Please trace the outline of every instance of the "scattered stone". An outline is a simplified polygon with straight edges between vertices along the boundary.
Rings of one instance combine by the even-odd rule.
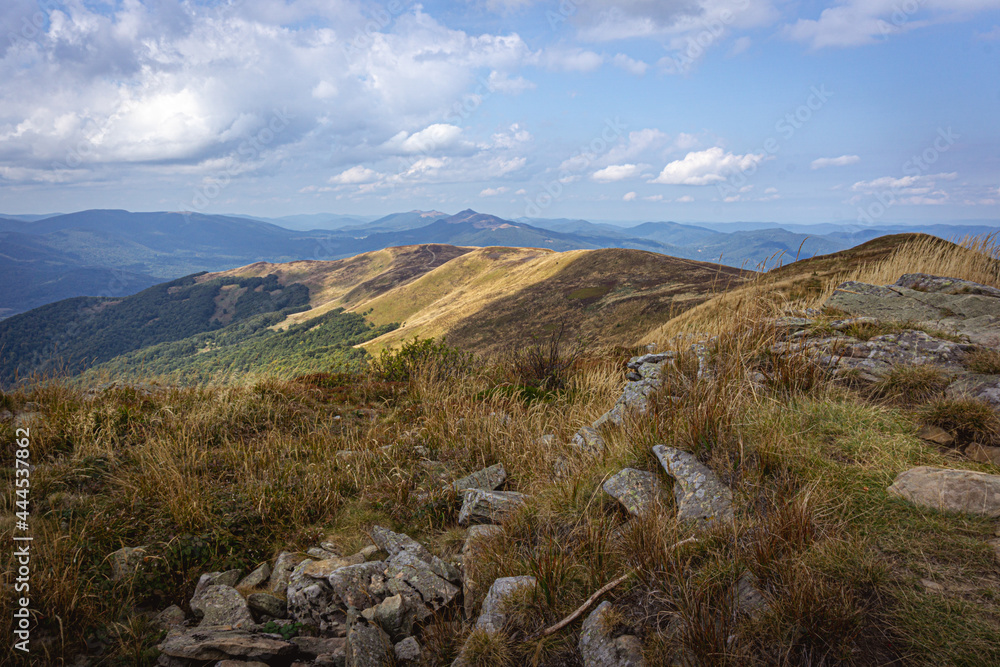
[[[813,324],[814,320],[802,317],[788,316],[782,316],[770,321],[776,329],[787,331],[792,331],[801,330]]]
[[[678,508],[678,519],[684,521],[694,521],[701,526],[707,526],[722,522],[731,521],[733,517],[732,493],[709,468],[700,462],[690,453],[663,445],[653,447],[654,453],[664,469],[675,480],[674,493]]]
[[[496,464],[460,479],[452,483],[451,487],[458,492],[470,489],[479,489],[492,491],[500,487],[506,481],[506,473],[502,464]]]
[[[364,610],[361,615],[367,620],[378,625],[391,637],[404,637],[412,634],[416,614],[413,608],[402,595],[398,594],[386,598],[377,605]]]
[[[203,661],[242,658],[249,660],[269,661],[282,658],[290,657],[296,653],[296,646],[273,635],[255,634],[245,630],[239,630],[212,628],[199,628],[187,633],[168,637],[159,647],[160,651],[170,657]]]
[[[472,553],[477,542],[502,533],[504,529],[500,526],[491,524],[474,525],[469,527],[466,534],[466,539],[461,553],[464,554]]]
[[[921,579],[920,582],[925,589],[930,592],[942,592],[945,590],[943,585],[933,581],[926,579]]]
[[[114,552],[110,556],[112,576],[111,577],[112,581],[119,581],[127,577],[134,576],[137,570],[143,561],[146,553],[146,547],[142,546],[138,547],[124,547]]]
[[[415,638],[410,636],[397,643],[394,648],[395,657],[398,665],[402,666],[415,666],[420,664],[421,658],[421,647]]]
[[[297,636],[290,640],[298,649],[300,656],[314,659],[318,656],[323,655],[329,655],[344,651],[346,647],[346,637],[317,637]]]
[[[639,639],[633,635],[624,635],[613,637],[613,628],[608,617],[612,610],[612,606],[608,601],[604,601],[585,619],[582,625],[578,647],[585,667],[644,667],[646,663],[643,657],[642,645]]]
[[[390,590],[394,593],[410,593],[410,590],[400,590],[395,584],[401,580],[418,593],[423,602],[435,610],[441,609],[453,600],[461,592],[459,588],[437,574],[431,566],[408,551],[400,551],[389,558],[386,562],[386,568],[384,572]]]
[[[184,611],[178,605],[171,605],[156,615],[153,620],[153,624],[160,629],[169,629],[183,624],[186,618]]]
[[[265,592],[257,592],[249,595],[246,599],[250,609],[260,614],[265,614],[274,618],[281,619],[287,617],[287,604],[285,600],[271,593]]]
[[[220,660],[212,667],[268,667],[267,663],[256,661],[246,662],[248,661],[226,660]]]
[[[468,530],[462,551],[463,565],[463,577],[462,581],[463,593],[463,609],[466,619],[472,620],[475,616],[474,599],[476,591],[479,587],[477,564],[480,560],[478,551],[483,543],[493,536],[504,533],[502,527],[492,524],[472,525]]]
[[[311,557],[318,560],[327,560],[340,558],[338,553],[318,547],[310,547],[306,553]]]
[[[646,364],[658,364],[676,357],[676,353],[670,351],[662,353],[651,353],[631,358],[627,363],[627,367],[633,370],[637,370],[642,366]]]
[[[502,630],[506,622],[506,614],[503,610],[505,601],[516,591],[537,585],[533,576],[521,575],[523,576],[508,577],[496,579],[490,588],[482,604],[481,611],[476,623],[476,628],[489,632],[497,632]]]
[[[195,615],[201,619],[200,627],[213,626],[230,626],[236,628],[248,627],[255,624],[246,601],[233,587],[224,585],[212,585],[190,601],[191,608]]]
[[[224,572],[213,572],[202,574],[199,578],[193,595],[189,604],[193,607],[195,601],[201,597],[209,587],[217,585],[232,587],[236,586],[241,574],[241,570],[235,569]]]
[[[522,506],[525,502],[526,495],[516,492],[487,491],[475,489],[466,490],[463,506],[460,512],[458,520],[459,524],[464,526],[475,523],[494,523],[501,521]]]
[[[346,667],[385,667],[392,664],[394,656],[394,646],[387,634],[378,627],[362,621],[357,621],[351,625],[347,635],[346,654]]]
[[[241,588],[256,588],[261,586],[266,583],[271,573],[270,567],[267,563],[263,563],[240,581],[237,586]]]
[[[615,475],[606,480],[602,486],[603,490],[621,503],[631,515],[638,516],[650,508],[656,501],[660,487],[659,481],[654,473],[630,468],[626,468]]]
[[[955,441],[954,437],[946,431],[936,426],[926,425],[917,432],[917,437],[925,441],[945,447],[950,447]]]
[[[345,609],[352,607],[359,609],[364,609],[378,603],[384,596],[380,597],[371,591],[373,576],[379,576],[383,574],[386,568],[386,563],[382,561],[372,561],[339,569],[328,577],[327,583],[339,602],[341,607]],[[290,610],[292,605],[291,595],[289,599]]]
[[[758,587],[758,582],[756,578],[752,573],[746,572],[741,576],[736,585],[735,595],[736,608],[738,612],[745,614],[753,618],[757,617],[768,608],[768,604]]]
[[[345,558],[337,557],[328,558],[324,560],[310,561],[302,570],[302,575],[316,579],[325,579],[338,569],[352,565],[356,565],[365,562],[364,556],[359,553]]]
[[[922,507],[944,511],[964,512],[996,518],[1000,516],[1000,475],[963,470],[958,470],[921,466],[900,473],[888,489],[889,493]]]
[[[430,553],[423,545],[404,534],[400,534],[376,525],[372,530],[371,535],[377,547],[394,557],[402,552],[406,552],[427,564],[436,575],[449,581],[456,582],[461,581],[461,574],[456,568]]]
[[[539,442],[544,446],[554,446],[556,441],[556,436],[553,434],[545,434],[540,437]]]
[[[968,458],[979,463],[988,463],[996,466],[1000,466],[1000,447],[994,447],[982,445],[983,444],[973,443],[966,448],[965,453]]]
[[[606,444],[602,438],[593,427],[587,426],[583,426],[571,440],[571,445],[577,447],[586,453],[592,455],[597,455],[602,454],[605,450]]]
[[[300,559],[290,552],[281,552],[277,558],[270,578],[271,588],[272,592],[284,594],[289,582],[290,575],[298,563]]]

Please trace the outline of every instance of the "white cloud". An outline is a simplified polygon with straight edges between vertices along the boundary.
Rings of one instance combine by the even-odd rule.
[[[623,201],[629,202],[630,201],[634,201],[637,197],[637,193],[635,192],[629,192],[622,196]]]
[[[509,189],[504,186],[494,188],[486,188],[482,190],[479,194],[480,197],[490,197],[500,195],[506,193]]]
[[[689,195],[684,195],[674,200],[675,202],[680,203],[690,203],[695,201],[693,197]]]
[[[663,195],[653,195],[651,196],[647,196],[643,197],[644,201],[658,202],[663,201],[664,198]]]
[[[935,174],[915,175],[900,177],[885,176],[868,181],[858,181],[851,186],[851,190],[859,193],[848,200],[853,204],[857,204],[876,196],[880,201],[916,205],[930,205],[947,203],[950,199],[950,194],[939,185],[939,181],[954,181],[957,177],[957,172]]]
[[[357,165],[346,170],[330,178],[329,181],[332,184],[342,184],[340,185],[369,183],[380,179],[382,175],[375,171],[361,165]]]
[[[519,76],[511,78],[505,73],[494,70],[489,75],[487,82],[490,91],[495,92],[512,95],[517,95],[536,88],[536,84],[524,78]]]
[[[807,43],[814,49],[830,47],[849,47],[873,43],[891,36],[928,26],[971,16],[977,13],[1000,8],[1000,0],[916,0],[906,3],[901,3],[895,0],[840,0],[835,6],[825,8],[817,19],[799,19],[793,24],[785,26],[785,35],[794,40]]]
[[[683,159],[673,161],[666,165],[658,176],[649,182],[674,185],[710,185],[724,181],[728,175],[749,169],[766,159],[766,154],[753,154],[737,155],[725,152],[718,146],[701,151],[688,153]]]
[[[838,157],[818,158],[811,162],[811,169],[815,170],[833,166],[844,166],[856,163],[860,161],[860,157],[857,155],[843,155]]]
[[[626,71],[638,76],[644,75],[648,68],[648,64],[642,61],[633,59],[622,53],[617,53],[612,59],[612,64]]]
[[[642,171],[642,166],[634,164],[624,164],[620,165],[611,165],[593,173],[591,177],[593,180],[605,183],[614,182],[636,177],[640,175]]]
[[[604,57],[592,51],[576,47],[567,48],[566,47],[544,49],[536,59],[538,64],[550,70],[557,71],[590,72],[600,67],[604,61]]]
[[[383,148],[392,153],[413,154],[425,154],[438,152],[456,146],[462,133],[462,128],[450,124],[435,123],[411,135],[402,130],[383,144]]]

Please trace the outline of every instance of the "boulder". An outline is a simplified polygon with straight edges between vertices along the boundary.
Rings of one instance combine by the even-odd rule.
[[[410,591],[398,587],[399,582],[403,582],[419,594],[424,603],[433,609],[438,610],[450,603],[460,592],[459,588],[437,574],[431,566],[408,551],[401,551],[388,558],[384,574],[390,591],[410,596]]]
[[[954,444],[955,438],[948,432],[936,426],[925,425],[917,432],[917,437],[927,442],[946,447],[948,447]]]
[[[921,466],[900,473],[888,490],[889,494],[901,498],[921,507],[943,511],[963,512],[996,518],[1000,517],[1000,475],[963,470],[958,470]]]
[[[605,451],[606,443],[593,427],[587,426],[583,426],[571,440],[571,445],[578,448],[585,453],[591,455],[600,455]]]
[[[394,648],[394,652],[397,664],[401,667],[411,666],[415,667],[421,663],[421,647],[415,638],[410,636],[397,643]]]
[[[506,473],[502,464],[496,464],[462,478],[452,483],[451,488],[457,492],[463,491],[467,489],[479,489],[492,491],[500,487],[506,480]]]
[[[318,560],[312,561],[302,569],[302,575],[316,579],[326,579],[337,570],[347,566],[360,564],[365,562],[364,556],[360,554],[356,554],[344,558],[335,556],[322,560]]]
[[[313,659],[322,655],[332,655],[346,650],[346,637],[316,637],[298,636],[291,639],[291,642],[295,644],[301,657]]]
[[[171,605],[156,615],[153,619],[153,625],[161,629],[169,629],[183,624],[186,619],[184,611],[178,605]]]
[[[653,446],[653,451],[665,471],[675,480],[674,493],[678,508],[677,518],[682,521],[694,521],[700,528],[720,523],[733,520],[732,493],[711,470],[690,453],[663,445]]]
[[[287,616],[287,605],[286,600],[268,592],[257,592],[249,594],[246,599],[249,608],[259,614],[265,614],[274,618],[282,619]]]
[[[271,573],[271,569],[268,563],[263,563],[240,581],[237,586],[241,588],[256,588],[261,586],[266,583]]]
[[[968,458],[979,463],[987,463],[996,466],[1000,466],[1000,447],[994,447],[982,445],[977,443],[973,443],[966,448],[965,453]]]
[[[735,586],[735,606],[737,611],[753,618],[757,617],[767,609],[768,604],[758,587],[758,582],[755,576],[751,573],[747,572],[742,575]]]
[[[163,654],[175,658],[204,661],[241,658],[247,661],[268,661],[285,658],[289,658],[297,652],[296,646],[273,635],[257,634],[244,630],[209,628],[199,628],[190,632],[169,637],[158,647]]]
[[[213,572],[202,574],[199,578],[194,593],[192,597],[191,604],[197,599],[210,587],[216,585],[220,585],[230,587],[235,587],[240,578],[241,571],[236,569],[224,572]]]
[[[526,498],[523,494],[515,492],[487,491],[475,489],[465,490],[464,502],[459,515],[458,523],[464,526],[476,523],[495,523],[504,519],[523,505]]]
[[[578,646],[584,667],[645,667],[646,663],[643,657],[642,645],[639,639],[633,635],[626,634],[615,637],[608,617],[612,611],[612,605],[605,600],[585,619],[582,625]]]
[[[306,551],[307,555],[314,559],[319,560],[337,559],[341,557],[335,551],[331,551],[320,547],[311,547]]]
[[[423,545],[404,534],[399,534],[380,526],[374,526],[371,532],[372,539],[378,548],[393,556],[406,552],[427,564],[434,573],[443,578],[453,582],[460,581],[461,575],[457,568],[443,561],[429,552]]]
[[[211,585],[191,601],[191,609],[201,620],[199,627],[218,626],[230,626],[236,628],[250,627],[254,625],[254,620],[251,614],[246,600],[232,586],[218,585]]]
[[[359,619],[352,624],[347,634],[346,653],[346,667],[385,667],[393,664],[394,654],[394,646],[388,635],[380,628]]]
[[[272,592],[284,594],[289,582],[289,578],[291,573],[301,559],[297,557],[292,552],[281,552],[277,558],[270,577],[270,587]]]
[[[479,585],[477,567],[479,560],[481,546],[491,537],[503,533],[502,527],[492,524],[472,525],[468,530],[462,551],[463,565],[463,577],[462,582],[465,619],[473,619],[475,614],[474,601],[476,591]]]
[[[638,516],[650,508],[656,502],[661,486],[655,474],[630,468],[626,468],[606,480],[602,486],[603,490],[621,503],[631,515]]]
[[[128,577],[134,576],[144,559],[146,552],[146,547],[141,546],[139,547],[124,547],[114,552],[109,556],[112,574],[111,577],[112,581],[119,581]]]
[[[416,614],[411,602],[405,599],[402,595],[398,594],[386,598],[377,605],[364,610],[361,615],[370,622],[378,625],[391,637],[395,638],[408,636],[412,633]]]
[[[475,627],[488,632],[496,632],[501,631],[506,623],[507,617],[504,608],[507,599],[516,591],[527,588],[533,588],[536,584],[535,577],[523,575],[496,579],[490,588],[482,605]]]
[[[372,590],[373,577],[382,577],[387,565],[384,561],[373,561],[342,568],[331,574],[326,583],[335,595],[334,599],[339,607],[345,609],[352,607],[359,609],[365,609],[381,601],[386,596]],[[288,602],[291,608],[291,597]]]

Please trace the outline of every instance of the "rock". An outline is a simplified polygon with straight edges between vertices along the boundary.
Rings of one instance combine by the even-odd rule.
[[[320,542],[320,547],[326,551],[333,554],[339,556],[340,552],[338,546],[334,542],[327,540]]]
[[[153,620],[153,625],[161,629],[169,629],[183,624],[186,619],[184,611],[178,605],[171,605],[156,615]]]
[[[654,353],[647,354],[631,358],[627,363],[628,369],[636,370],[646,364],[659,364],[667,360],[675,358],[676,353],[669,351],[667,352],[658,354]]]
[[[464,503],[459,515],[458,523],[464,526],[475,523],[493,523],[501,521],[522,506],[525,502],[526,497],[521,493],[513,492],[487,491],[474,489],[465,491]]]
[[[466,538],[461,553],[465,555],[473,552],[477,541],[485,540],[503,532],[503,528],[497,525],[491,524],[483,524],[479,525],[474,525],[469,527],[466,533]]]
[[[376,604],[385,597],[375,594],[370,590],[372,583],[373,576],[381,576],[386,568],[386,563],[382,561],[372,561],[339,569],[329,576],[327,582],[343,609],[354,607],[358,609],[364,609]]]
[[[137,570],[143,561],[146,553],[146,547],[142,546],[138,547],[124,547],[110,554],[111,568],[112,573],[111,577],[112,581],[119,581],[125,578],[134,576]]]
[[[219,585],[230,587],[235,587],[240,577],[241,571],[236,569],[224,572],[214,572],[202,574],[199,579],[192,597],[191,604],[203,594],[210,586]]]
[[[556,436],[553,434],[544,434],[539,439],[540,444],[551,447],[551,446],[555,445],[556,440]]]
[[[277,558],[270,577],[270,587],[272,591],[276,593],[285,594],[285,590],[288,585],[290,575],[298,563],[300,559],[290,552],[281,552]]]
[[[382,578],[386,563],[379,561],[352,565],[334,570],[325,581],[304,575],[304,571],[313,562],[307,560],[297,566],[290,576],[287,591],[287,609],[289,617],[296,621],[315,626],[323,632],[338,626],[344,611],[350,608],[363,609],[376,604],[388,594],[383,591],[372,591],[374,577]]]
[[[400,590],[395,584],[402,579],[411,589],[417,592],[424,603],[436,610],[440,609],[452,601],[461,592],[459,588],[437,574],[431,566],[408,551],[400,551],[389,558],[386,562],[385,576],[391,592],[409,594],[409,590]]]
[[[199,628],[187,633],[169,637],[158,647],[162,653],[175,658],[204,661],[237,658],[252,660],[268,661],[290,657],[296,653],[296,646],[273,635],[257,634],[244,630],[209,628]]]
[[[638,516],[646,511],[655,503],[661,486],[655,474],[630,468],[626,468],[615,475],[606,480],[602,486],[603,490],[621,503],[631,515]]]
[[[236,628],[248,627],[255,624],[246,601],[233,587],[224,585],[210,585],[200,595],[192,599],[191,608],[195,615],[201,618],[200,627],[213,626],[230,626]]]
[[[968,458],[979,463],[987,463],[996,466],[1000,466],[1000,447],[985,446],[977,443],[973,443],[966,448],[965,453]]]
[[[249,608],[259,614],[265,614],[274,618],[282,619],[287,616],[287,604],[285,600],[271,593],[265,592],[258,592],[249,594],[246,599]]]
[[[925,441],[945,447],[951,446],[955,440],[953,436],[945,430],[935,426],[925,425],[917,432],[917,437]]]
[[[943,585],[928,579],[921,579],[920,582],[925,589],[930,592],[942,592],[945,590]]]
[[[508,577],[496,579],[490,588],[482,605],[480,614],[476,622],[475,628],[489,632],[496,632],[501,631],[506,623],[506,614],[503,610],[505,601],[516,591],[535,586],[537,582],[533,576],[522,575],[523,576]]]
[[[583,426],[572,439],[570,444],[580,449],[584,452],[591,455],[602,455],[606,448],[606,443],[593,427],[587,426]]]
[[[291,642],[295,644],[301,657],[314,658],[321,655],[331,655],[336,653],[345,651],[347,642],[346,637],[316,637],[298,636],[291,639]]]
[[[474,599],[479,585],[477,566],[480,560],[479,550],[483,544],[488,542],[489,538],[503,533],[502,527],[491,524],[473,525],[468,529],[462,551],[463,563],[463,577],[462,581],[463,595],[463,609],[465,618],[470,620],[475,617]]]
[[[452,483],[451,488],[458,492],[468,489],[479,489],[492,491],[500,487],[506,481],[506,473],[502,464],[496,464],[460,479]]]
[[[318,560],[331,560],[340,558],[339,554],[333,551],[329,551],[323,548],[317,547],[312,547],[307,550],[307,554],[311,557]]]
[[[216,662],[213,667],[268,667],[267,663],[256,661],[246,662],[248,661],[224,660]]]
[[[416,666],[420,664],[421,658],[421,649],[419,644],[415,638],[410,636],[397,643],[394,648],[394,652],[397,663],[400,667],[409,666]]]
[[[362,616],[370,622],[378,625],[391,637],[404,637],[411,634],[416,616],[415,611],[402,595],[398,594],[386,598],[376,606],[366,609],[362,612]]]
[[[996,518],[1000,516],[1000,476],[965,470],[955,470],[923,466],[900,473],[888,490],[890,494],[922,507],[944,511],[964,512]]]
[[[643,656],[642,645],[638,638],[632,635],[624,635],[613,637],[613,628],[608,618],[613,606],[605,600],[585,619],[582,625],[578,646],[584,667],[645,667],[645,662]]]
[[[325,579],[338,569],[352,565],[356,565],[365,562],[364,556],[360,554],[356,554],[345,558],[337,557],[333,557],[323,560],[312,561],[302,569],[302,575],[317,579]]]
[[[700,462],[690,453],[663,445],[653,447],[654,453],[664,469],[675,480],[674,494],[678,507],[678,519],[684,521],[694,521],[701,527],[733,520],[732,494],[729,488],[725,486],[709,468]]]
[[[15,429],[30,429],[35,424],[41,421],[43,416],[41,412],[33,411],[27,411],[16,414],[13,421],[13,425]]]
[[[971,373],[958,376],[946,389],[947,398],[960,399],[971,398],[981,400],[988,404],[995,410],[1000,411],[1000,377],[993,375],[984,375]]]
[[[804,329],[814,323],[814,320],[802,317],[788,316],[783,316],[771,320],[771,323],[776,329],[786,331],[794,331]]]
[[[758,582],[755,576],[748,572],[742,575],[738,581],[735,588],[735,605],[738,612],[754,618],[758,617],[761,613],[767,609],[768,604],[758,587]]]
[[[393,664],[394,654],[394,646],[387,634],[378,627],[362,621],[357,621],[351,625],[347,635],[346,654],[346,667],[386,667]]]
[[[400,534],[379,526],[374,526],[371,533],[372,538],[378,548],[386,552],[391,556],[395,556],[402,552],[406,552],[427,564],[434,573],[448,581],[457,582],[461,580],[461,574],[456,568],[430,553],[423,545],[404,534]]]
[[[237,586],[241,588],[256,588],[261,586],[266,583],[271,574],[271,570],[268,563],[263,563],[240,581]]]

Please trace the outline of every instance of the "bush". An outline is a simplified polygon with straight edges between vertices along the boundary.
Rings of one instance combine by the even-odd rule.
[[[469,374],[473,365],[473,355],[448,345],[444,339],[436,342],[434,338],[422,339],[415,338],[406,342],[398,349],[382,351],[377,358],[371,360],[369,368],[375,379],[391,382],[407,382],[421,372],[428,373],[436,380]]]
[[[908,403],[923,402],[941,396],[950,382],[949,376],[939,369],[925,365],[914,366],[902,365],[896,365],[887,374],[876,383],[872,389],[872,395],[877,398],[883,398]]]
[[[571,374],[588,346],[588,341],[578,338],[569,344],[564,341],[566,327],[564,323],[546,339],[533,336],[530,344],[523,346],[512,346],[508,350],[503,361],[508,381],[512,384],[524,387],[532,387],[545,391],[557,391],[565,388]]]

